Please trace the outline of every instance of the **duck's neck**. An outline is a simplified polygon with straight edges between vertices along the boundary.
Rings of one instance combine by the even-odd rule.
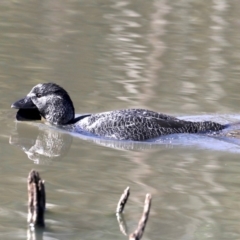
[[[60,96],[52,99],[51,104],[48,105],[47,108],[45,106],[44,111],[41,109],[39,109],[39,110],[41,114],[46,120],[52,124],[57,125],[64,125],[69,124],[73,121],[75,116],[75,112],[73,104],[69,96]]]

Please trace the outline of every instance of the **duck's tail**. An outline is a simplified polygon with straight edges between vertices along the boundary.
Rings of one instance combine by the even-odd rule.
[[[202,122],[187,122],[184,127],[185,128],[182,128],[184,133],[199,133],[203,134],[208,133],[215,133],[225,129],[234,130],[238,129],[240,133],[240,121],[233,123],[226,124],[222,124],[210,121],[204,121]]]
[[[232,130],[239,129],[239,133],[240,131],[240,121],[233,123],[226,124],[222,124],[210,121],[206,121],[202,122],[187,122],[189,123],[185,126],[188,127],[186,132],[193,133],[208,133],[219,132],[219,131],[227,129]]]

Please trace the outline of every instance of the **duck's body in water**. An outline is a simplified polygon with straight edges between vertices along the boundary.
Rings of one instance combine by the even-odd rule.
[[[224,126],[220,124],[208,121],[209,122],[193,122],[181,120],[174,117],[154,112],[149,110],[141,109],[126,109],[124,110],[118,110],[90,115],[90,116],[84,118],[75,125],[76,132],[79,127],[98,136],[102,136],[114,139],[123,140],[128,140],[141,141],[156,138],[160,136],[171,134],[180,133],[198,133],[215,132],[224,129]]]
[[[26,97],[12,104],[12,108],[23,109],[29,109],[29,114],[34,109],[34,114],[38,110],[40,115],[50,123],[67,129],[71,131],[78,132],[84,131],[93,134],[97,136],[120,140],[125,140],[142,141],[159,137],[165,135],[179,133],[214,133],[226,128],[230,125],[223,125],[212,121],[196,122],[186,121],[167,115],[143,109],[130,109],[118,110],[94,114],[87,114],[77,118],[75,118],[75,112],[73,104],[67,92],[59,86],[53,83],[44,83],[35,86]],[[40,119],[37,116],[36,119]]]

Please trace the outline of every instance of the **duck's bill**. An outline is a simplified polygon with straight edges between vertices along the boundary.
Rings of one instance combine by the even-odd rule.
[[[41,120],[41,116],[39,111],[36,106],[35,106],[30,98],[26,96],[26,97],[17,101],[11,105],[11,108],[19,109],[16,115],[16,119],[19,121],[26,121],[37,120]]]
[[[20,109],[36,109],[36,107],[32,101],[31,98],[26,96],[26,97],[21,99],[17,101],[11,105],[11,108]]]
[[[41,116],[37,108],[33,109],[20,109],[17,111],[16,118],[19,121],[28,121],[41,120]]]

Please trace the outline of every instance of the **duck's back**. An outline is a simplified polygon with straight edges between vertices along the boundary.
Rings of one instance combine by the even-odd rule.
[[[224,128],[221,124],[210,122],[192,122],[181,120],[171,116],[159,113],[154,112],[149,110],[139,109],[126,109],[124,110],[117,110],[103,113],[93,114],[84,118],[77,123],[77,126],[86,131],[96,135],[120,140],[129,140],[140,141],[155,138],[164,135],[172,134],[177,133],[196,133],[210,131],[218,131]]]

